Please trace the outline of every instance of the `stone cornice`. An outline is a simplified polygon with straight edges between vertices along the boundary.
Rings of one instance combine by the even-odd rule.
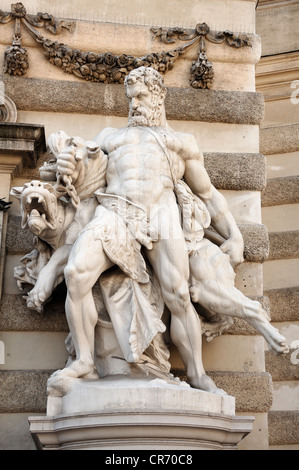
[[[298,5],[298,1],[296,0],[259,0],[259,1],[257,9],[257,13],[263,12],[266,10],[270,10],[282,7],[288,7],[292,5]]]
[[[295,90],[291,88],[291,85],[294,80],[298,80],[299,72],[299,51],[294,51],[270,56],[262,57],[256,69],[256,89],[264,95],[266,101],[270,101],[284,99],[290,99],[290,95]]]
[[[10,173],[14,177],[21,169],[23,167],[35,168],[37,160],[41,153],[45,152],[46,148],[44,127],[40,125],[3,122],[5,123],[0,123],[0,173]]]

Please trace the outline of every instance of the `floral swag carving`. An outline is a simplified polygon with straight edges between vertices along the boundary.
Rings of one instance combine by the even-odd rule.
[[[7,48],[5,54],[5,72],[11,75],[25,75],[29,65],[27,49],[21,46],[21,24],[28,30],[33,37],[45,50],[44,55],[50,63],[60,68],[66,73],[73,74],[79,78],[94,82],[109,83],[123,83],[126,75],[132,70],[141,66],[149,66],[164,74],[173,68],[176,60],[196,44],[199,44],[199,54],[197,60],[192,62],[190,84],[193,88],[211,88],[214,74],[213,67],[206,54],[206,40],[218,44],[225,42],[232,47],[239,48],[245,46],[251,46],[250,39],[246,34],[235,34],[229,31],[219,32],[211,31],[206,23],[198,24],[194,31],[189,32],[181,28],[150,28],[154,34],[153,39],[157,39],[167,44],[182,40],[185,44],[168,51],[154,52],[141,57],[135,57],[127,54],[115,55],[109,52],[105,53],[83,52],[78,49],[74,49],[65,44],[44,37],[33,27],[44,28],[54,34],[59,34],[63,28],[72,33],[76,23],[68,21],[57,21],[51,14],[38,12],[37,15],[28,15],[23,4],[19,2],[11,5],[11,13],[5,13],[0,9],[0,23],[4,24],[15,20],[15,29],[12,46]]]

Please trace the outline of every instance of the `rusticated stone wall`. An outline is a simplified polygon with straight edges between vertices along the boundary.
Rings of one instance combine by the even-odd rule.
[[[264,293],[269,299],[271,317],[274,324],[282,330],[291,346],[290,353],[281,359],[266,352],[266,370],[271,374],[273,382],[273,402],[269,414],[269,439],[270,449],[285,450],[299,450],[299,444],[299,275],[299,119],[298,80],[299,46],[298,32],[299,4],[295,0],[273,1],[261,0],[257,12],[257,31],[262,37],[262,57],[257,67],[256,74],[257,89],[265,96],[265,115],[260,134],[260,151],[265,155],[267,164],[267,185],[262,194],[262,220],[269,230],[269,256],[264,265]],[[276,25],[274,35],[272,28]]]

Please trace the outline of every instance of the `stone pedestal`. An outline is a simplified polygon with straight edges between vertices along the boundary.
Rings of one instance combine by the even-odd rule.
[[[235,417],[235,399],[231,396],[222,396],[190,388],[186,383],[170,384],[160,379],[146,380],[117,376],[96,380],[76,380],[69,393],[62,397],[49,396],[48,401],[47,416],[39,416],[29,417],[31,434],[38,449],[92,450],[96,449],[115,450],[141,449],[146,450],[180,450],[199,450],[236,449],[241,439],[251,432],[254,417]]]

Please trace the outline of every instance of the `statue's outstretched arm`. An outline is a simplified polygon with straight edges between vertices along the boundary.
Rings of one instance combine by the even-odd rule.
[[[221,250],[230,255],[231,264],[234,266],[244,261],[243,255],[244,247],[243,239],[241,233],[224,197],[212,184],[204,166],[200,159],[187,159],[184,178],[186,182],[195,195],[199,197],[205,204],[211,216],[211,224],[225,240],[221,245]]]

